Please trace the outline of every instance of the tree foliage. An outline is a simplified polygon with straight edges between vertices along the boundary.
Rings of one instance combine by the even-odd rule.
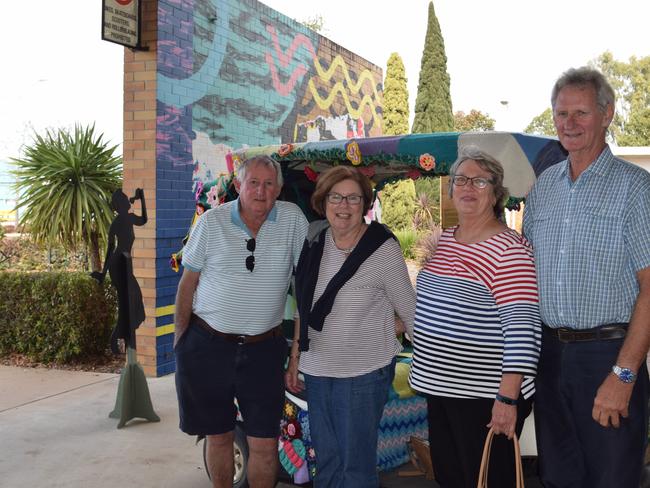
[[[553,120],[552,110],[550,107],[534,118],[524,130],[525,133],[549,136],[555,136],[556,132]]]
[[[639,58],[633,56],[626,62],[615,60],[611,52],[606,51],[588,64],[593,67],[599,69],[607,78],[616,94],[616,109],[614,118],[609,128],[609,136],[613,142],[620,146],[643,146],[650,145],[650,56]],[[550,107],[534,118],[524,132],[548,135],[556,135],[552,119],[552,112]]]
[[[463,111],[459,111],[454,114],[454,130],[458,132],[479,131],[485,131],[494,130],[495,126],[495,120],[490,117],[489,114],[485,114],[478,110],[472,109],[467,115]]]
[[[322,15],[316,14],[298,22],[316,32],[321,33],[324,29],[324,21]]]
[[[113,212],[109,203],[112,192],[121,186],[122,158],[114,155],[117,146],[108,147],[101,134],[95,136],[94,125],[86,128],[75,126],[74,133],[65,129],[49,130],[43,135],[35,133],[33,143],[25,148],[23,157],[11,159],[17,168],[11,172],[17,177],[16,189],[19,196],[17,209],[22,209],[20,223],[29,227],[31,236],[37,243],[52,245],[58,243],[72,252],[80,245],[85,245],[90,251],[93,270],[100,270],[99,245],[106,241],[109,226],[113,218]]]
[[[408,230],[414,228],[412,226],[416,200],[415,187],[413,180],[408,179],[399,181],[395,183],[387,185],[381,190],[382,216],[382,220],[392,231]]]
[[[450,79],[447,69],[447,59],[444,45],[444,41],[434,9],[433,2],[430,2],[428,12],[428,24],[423,53],[415,109],[415,115],[412,128],[412,133],[425,133],[441,131],[452,131],[454,126],[450,88]]]
[[[383,101],[383,118],[384,124],[383,135],[396,135],[407,134],[409,131],[409,109],[408,98],[407,79],[403,62],[398,53],[394,52],[390,56],[387,63],[387,70],[384,84]]]
[[[615,60],[611,52],[606,51],[589,64],[597,68],[605,75],[615,91],[617,99],[615,116],[610,128],[610,135],[619,146],[637,146],[650,145],[650,127],[648,123],[650,116],[650,56],[640,58],[630,57],[628,62],[619,61]]]

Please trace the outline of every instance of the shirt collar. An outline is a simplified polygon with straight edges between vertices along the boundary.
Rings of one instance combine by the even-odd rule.
[[[233,202],[233,204],[231,207],[231,222],[242,229],[250,235],[250,232],[246,225],[243,221],[241,217],[240,208],[240,202],[239,197]],[[266,221],[275,222],[277,219],[277,202],[276,202],[267,216]]]
[[[596,158],[582,174],[593,174],[599,176],[605,176],[612,164],[614,157],[608,144],[606,144],[600,155]],[[558,175],[559,178],[565,177],[569,178],[570,155],[563,163]]]

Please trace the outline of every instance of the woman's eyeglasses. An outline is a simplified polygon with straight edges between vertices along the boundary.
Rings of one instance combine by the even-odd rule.
[[[347,203],[351,205],[359,205],[364,198],[360,195],[353,194],[345,196],[337,193],[327,193],[327,201],[331,204],[336,204],[334,205],[342,204],[343,200],[347,200]]]
[[[256,248],[256,241],[255,238],[253,238],[246,240],[246,249],[252,254],[246,258],[245,263],[246,269],[252,272],[255,266],[255,259],[254,252]]]
[[[476,188],[480,189],[484,189],[489,184],[493,183],[493,181],[489,179],[481,177],[476,177],[472,178],[461,175],[455,175],[452,179],[454,185],[459,186],[465,186],[469,182]]]

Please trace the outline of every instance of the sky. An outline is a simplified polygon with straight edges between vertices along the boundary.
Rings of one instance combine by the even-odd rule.
[[[453,111],[477,109],[496,119],[498,130],[522,131],[534,117],[550,106],[549,97],[554,80],[566,69],[583,65],[608,49],[620,60],[650,55],[650,37],[648,30],[650,0],[546,0],[537,2],[517,0],[436,0],[434,6],[445,42]],[[0,161],[19,155],[21,145],[32,141],[33,128],[39,131],[49,127],[73,127],[75,123],[92,124],[114,144],[120,144],[122,136],[122,77],[123,47],[101,40],[101,0],[22,0],[7,2],[0,17],[0,39],[3,75],[0,85]],[[398,2],[383,0],[265,0],[265,4],[299,21],[320,14],[324,21],[323,35],[383,68],[392,52],[399,53],[405,64],[412,118],[427,24],[428,0],[402,0]]]

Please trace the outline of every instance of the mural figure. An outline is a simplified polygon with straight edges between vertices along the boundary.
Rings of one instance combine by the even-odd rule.
[[[145,375],[137,360],[135,331],[145,319],[141,290],[133,273],[131,250],[135,239],[134,225],[141,226],[148,222],[143,189],[137,188],[134,197],[128,198],[120,188],[113,193],[111,203],[117,214],[110,227],[107,252],[102,272],[93,272],[91,276],[102,283],[108,270],[112,285],[116,288],[118,299],[118,318],[111,337],[111,348],[114,353],[119,353],[118,339],[123,339],[127,354],[127,364],[121,374],[115,407],[108,417],[121,419],[117,428],[123,427],[131,418],[140,417],[152,421],[160,420],[153,410]],[[132,203],[139,199],[141,203],[141,216],[129,212]]]

